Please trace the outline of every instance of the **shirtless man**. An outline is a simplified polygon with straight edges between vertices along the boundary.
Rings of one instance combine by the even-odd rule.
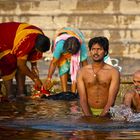
[[[78,73],[77,80],[78,91],[80,98],[80,104],[82,108],[83,112],[85,116],[91,116],[95,115],[100,116],[105,116],[108,114],[109,110],[110,107],[113,106],[118,92],[120,83],[120,76],[119,71],[112,66],[104,62],[104,57],[108,54],[109,44],[108,39],[104,37],[95,37],[90,40],[88,45],[90,53],[91,56],[93,60],[93,64],[90,64],[80,69]]]
[[[133,81],[134,87],[130,90],[125,93],[124,97],[123,102],[126,106],[131,107],[137,112],[140,112],[140,70],[137,70],[133,75]]]

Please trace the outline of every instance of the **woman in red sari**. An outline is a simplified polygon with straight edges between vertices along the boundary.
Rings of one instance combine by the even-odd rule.
[[[1,23],[0,26],[0,64],[1,78],[3,79],[6,89],[7,93],[7,97],[12,97],[13,99],[12,86],[12,80],[15,76],[17,83],[17,97],[24,95],[25,76],[26,76],[30,77],[38,88],[40,88],[42,84],[40,78],[39,80],[37,65],[37,60],[41,59],[42,58],[42,54],[50,49],[50,41],[48,37],[43,34],[42,30],[35,26],[24,23],[13,22],[10,22],[6,23]],[[26,65],[27,61],[31,61],[31,69]]]

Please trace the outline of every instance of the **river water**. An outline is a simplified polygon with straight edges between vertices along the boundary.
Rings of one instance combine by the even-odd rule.
[[[58,101],[42,99],[33,99],[35,100],[28,99],[24,99],[9,103],[0,103],[0,140],[9,140],[7,139],[14,140],[113,140],[125,140],[129,139],[138,140],[140,139],[140,123],[136,122],[120,121],[107,118],[89,117],[83,117],[81,109],[79,106],[79,100],[71,101]]]

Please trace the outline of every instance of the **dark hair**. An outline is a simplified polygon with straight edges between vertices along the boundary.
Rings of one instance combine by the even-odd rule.
[[[45,52],[49,50],[50,48],[50,40],[47,36],[40,34],[38,34],[36,38],[35,44],[35,48],[41,52]]]
[[[108,53],[109,47],[109,42],[107,38],[105,37],[99,36],[101,37],[95,37],[91,39],[90,40],[88,44],[89,50],[91,50],[92,46],[92,45],[97,44],[99,44],[102,48],[103,46],[103,48],[106,53],[105,55],[109,54]]]
[[[81,45],[79,41],[76,37],[69,37],[64,43],[64,47],[63,45],[64,49],[65,50],[70,53],[75,54],[80,50],[80,47]]]

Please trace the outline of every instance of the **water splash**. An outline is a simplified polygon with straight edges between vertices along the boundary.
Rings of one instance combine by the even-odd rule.
[[[115,106],[110,108],[110,113],[112,117],[112,120],[122,121],[135,122],[140,122],[140,113],[134,113],[132,109],[122,104],[123,105],[118,105],[120,106],[115,105]]]

